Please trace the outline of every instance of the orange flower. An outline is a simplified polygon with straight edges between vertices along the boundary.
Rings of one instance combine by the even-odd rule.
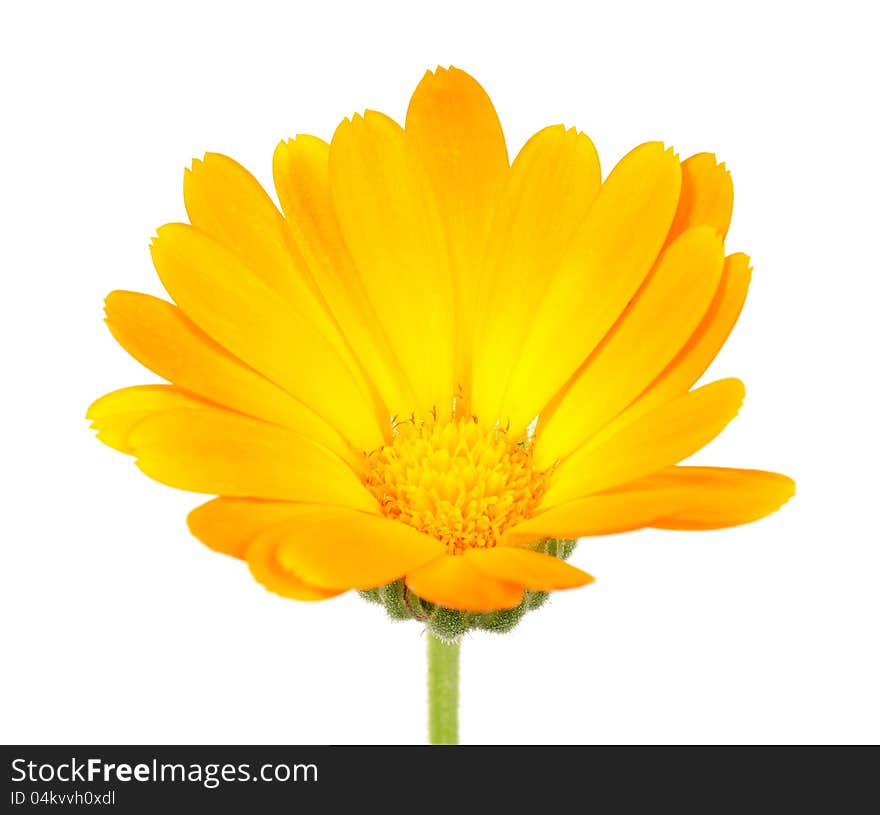
[[[135,457],[144,473],[173,487],[221,496],[197,508],[188,518],[193,533],[213,549],[246,560],[255,578],[280,595],[309,601],[401,580],[416,597],[451,610],[484,611],[516,607],[527,590],[544,591],[584,585],[592,577],[537,547],[546,538],[579,538],[641,528],[710,529],[753,521],[777,509],[794,493],[791,479],[765,471],[675,466],[713,439],[738,412],[745,391],[738,380],[726,379],[691,390],[725,341],[743,305],[750,274],[748,257],[723,250],[734,197],[728,172],[705,152],[683,161],[659,143],[642,144],[624,157],[603,182],[595,149],[586,135],[554,125],[533,135],[510,166],[501,128],[488,96],[469,75],[453,68],[426,74],[410,101],[405,128],[373,111],[341,122],[330,144],[308,135],[279,144],[272,168],[283,215],[253,177],[230,158],[210,153],[185,174],[184,195],[190,223],[164,225],[152,245],[153,261],[172,302],[120,290],[107,298],[107,321],[114,336],[131,355],[172,385],[128,387],[100,398],[88,412],[103,442]]]

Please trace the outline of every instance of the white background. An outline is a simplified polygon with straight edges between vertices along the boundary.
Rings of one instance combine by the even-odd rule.
[[[424,638],[416,623],[392,623],[353,595],[317,605],[277,599],[253,581],[241,563],[212,553],[188,535],[183,518],[200,497],[162,487],[141,476],[130,460],[94,441],[83,417],[88,403],[107,390],[155,380],[118,348],[102,324],[102,298],[114,287],[160,293],[146,247],[157,225],[182,218],[182,168],[206,150],[227,152],[270,184],[272,151],[279,139],[304,131],[328,138],[340,118],[370,106],[400,118],[424,69],[452,63],[473,73],[493,97],[514,153],[530,133],[551,122],[579,126],[595,140],[606,170],[636,143],[661,138],[682,153],[713,150],[733,171],[737,201],[728,249],[751,252],[755,270],[746,312],[711,374],[744,378],[749,396],[737,421],[697,458],[703,463],[776,469],[796,477],[799,493],[780,513],[749,527],[699,534],[647,531],[583,542],[573,560],[599,578],[592,587],[559,595],[509,636],[472,635],[463,644],[462,739],[472,742],[660,743],[877,742],[880,738],[880,553],[877,534],[878,164],[876,24],[866,3],[498,3],[288,3],[26,3],[5,5],[0,22],[2,253],[2,652],[0,738],[3,742],[264,743],[420,742],[424,740]]]

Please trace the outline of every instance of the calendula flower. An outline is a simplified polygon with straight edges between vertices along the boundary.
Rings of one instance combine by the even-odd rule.
[[[777,509],[794,491],[786,476],[755,470],[677,466],[715,437],[738,412],[745,392],[739,380],[725,379],[692,389],[725,341],[743,305],[751,271],[746,254],[724,254],[733,196],[729,173],[707,152],[684,160],[658,142],[644,143],[625,156],[603,181],[596,149],[585,134],[557,125],[536,132],[511,163],[496,113],[484,90],[464,71],[427,72],[411,99],[404,128],[373,110],[341,122],[330,143],[304,134],[278,145],[272,166],[280,210],[251,174],[230,158],[210,153],[185,173],[184,196],[190,223],[163,226],[151,246],[156,271],[173,302],[119,290],[106,299],[107,322],[115,338],[133,357],[171,384],[124,388],[100,398],[88,411],[102,441],[133,456],[147,476],[181,489],[218,496],[189,515],[190,530],[212,549],[245,560],[255,578],[277,594],[301,600],[322,600],[354,588],[454,636],[472,625],[504,627],[503,611],[535,606],[545,592],[584,585],[593,578],[564,560],[573,539],[647,527],[693,531],[751,522]]]

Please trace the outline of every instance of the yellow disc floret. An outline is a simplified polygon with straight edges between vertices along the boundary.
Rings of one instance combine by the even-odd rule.
[[[533,467],[531,452],[527,441],[511,440],[504,428],[483,426],[474,418],[440,421],[430,417],[426,420],[413,419],[395,424],[393,441],[369,454],[366,484],[379,501],[385,515],[407,524],[445,543],[450,554],[459,554],[469,547],[493,547],[505,530],[531,516],[544,488],[544,474]]]

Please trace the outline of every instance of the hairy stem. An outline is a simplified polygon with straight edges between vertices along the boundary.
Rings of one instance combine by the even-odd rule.
[[[429,722],[429,743],[437,745],[441,744],[450,745],[458,743],[459,664],[460,642],[449,643],[427,632],[428,664],[428,700]]]

